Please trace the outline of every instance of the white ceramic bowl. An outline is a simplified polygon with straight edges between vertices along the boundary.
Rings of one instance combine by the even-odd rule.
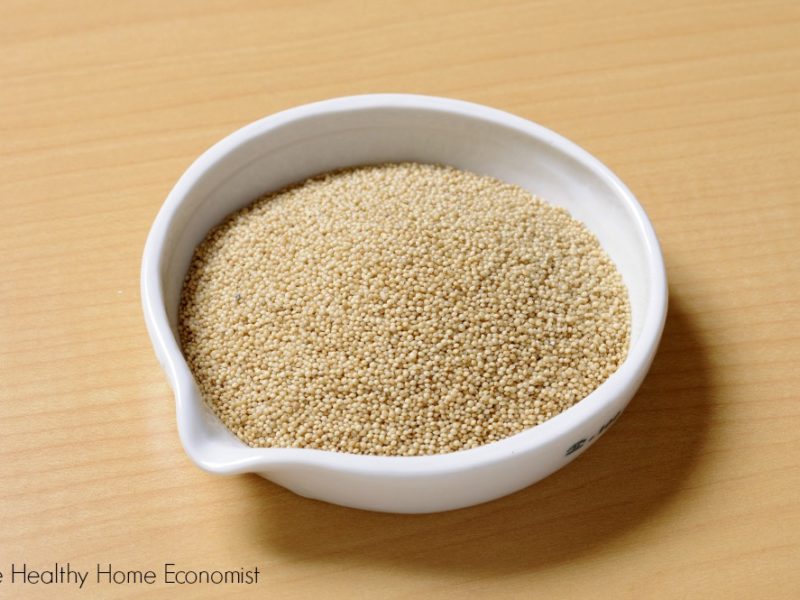
[[[392,94],[338,98],[290,109],[250,124],[215,144],[192,164],[170,192],[149,233],[143,257],[141,287],[146,324],[158,358],[175,393],[179,434],[188,456],[202,469],[219,474],[257,473],[304,496],[352,507],[381,511],[415,513],[455,509],[494,499],[528,486],[567,464],[594,442],[620,414],[641,383],[656,351],[666,314],[667,288],[662,256],[652,226],[634,196],[610,170],[577,145],[530,121],[487,107],[450,99]],[[204,402],[180,350],[175,326],[181,285],[195,247],[215,224],[264,193],[332,169],[363,164],[399,161],[444,163],[520,185],[552,203],[566,208],[594,232],[618,267],[629,290],[632,309],[632,339],[628,358],[615,374],[584,400],[543,424],[496,443],[454,453],[421,457],[378,457],[304,449],[250,448],[229,432]]]

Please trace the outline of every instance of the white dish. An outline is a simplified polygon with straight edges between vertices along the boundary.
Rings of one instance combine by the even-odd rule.
[[[141,288],[145,320],[155,351],[175,394],[179,434],[187,454],[201,468],[218,474],[257,473],[302,495],[347,506],[380,511],[414,513],[450,510],[494,499],[526,487],[567,464],[591,445],[621,413],[643,380],[660,340],[667,309],[667,287],[663,260],[653,228],[634,196],[608,168],[572,142],[534,123],[492,108],[450,99],[392,94],[339,98],[290,109],[248,125],[215,144],[191,165],[169,194],[150,231],[143,256]],[[419,457],[387,457],[354,455],[306,449],[250,448],[228,431],[203,401],[180,350],[176,330],[177,307],[182,283],[194,249],[213,225],[262,194],[325,171],[355,165],[400,161],[443,163],[518,184],[554,204],[565,207],[595,233],[619,269],[629,290],[632,309],[632,337],[628,358],[608,380],[585,399],[545,423],[498,442],[456,453]]]

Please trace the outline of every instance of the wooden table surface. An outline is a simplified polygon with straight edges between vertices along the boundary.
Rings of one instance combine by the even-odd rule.
[[[0,504],[0,598],[236,597],[299,598],[800,598],[800,367],[800,173],[800,4],[794,1],[532,2],[221,2],[37,2],[5,0],[0,30]],[[586,147],[619,174],[644,204],[662,241],[670,282],[670,311],[661,348],[641,392],[607,436],[568,467],[536,485],[493,503],[448,513],[408,517],[364,512],[304,499],[256,476],[216,477],[194,468],[179,445],[171,392],[151,350],[140,309],[138,275],[147,229],[173,183],[196,156],[227,133],[257,118],[288,107],[328,97],[379,91],[401,91],[461,98],[498,107],[544,124]],[[260,568],[258,585],[96,584],[97,563],[118,570],[162,570],[165,562],[193,570]],[[73,570],[91,570],[86,586],[11,582],[12,569],[46,570],[69,562]]]

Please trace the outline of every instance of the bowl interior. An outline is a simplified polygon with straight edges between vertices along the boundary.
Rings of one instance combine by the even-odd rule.
[[[349,106],[345,104],[327,110],[291,111],[257,122],[225,139],[205,154],[183,175],[168,199],[169,218],[163,221],[163,242],[158,259],[158,272],[167,318],[176,341],[177,309],[182,283],[194,250],[210,229],[231,213],[263,194],[331,169],[374,163],[408,161],[447,164],[517,184],[553,204],[563,207],[595,233],[617,266],[629,290],[632,313],[631,352],[637,344],[652,295],[650,263],[653,251],[645,217],[623,185],[589,154],[548,130],[488,108],[485,114],[436,106]],[[204,406],[203,430],[224,445],[233,438]]]

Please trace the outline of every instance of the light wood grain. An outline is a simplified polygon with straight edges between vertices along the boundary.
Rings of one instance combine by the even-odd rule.
[[[6,0],[0,33],[0,572],[15,562],[43,568],[56,561],[87,569],[106,562],[127,569],[159,568],[166,561],[197,569],[259,565],[264,572],[259,586],[127,587],[14,587],[0,582],[0,597],[63,598],[205,597],[334,598],[489,597],[551,598],[800,598],[800,461],[798,457],[800,361],[800,175],[800,5],[796,2],[429,2],[37,2]],[[277,110],[326,97],[377,91],[405,91],[462,98],[506,109],[557,130],[599,156],[627,182],[648,210],[662,241],[670,278],[671,307],[662,347],[642,390],[610,433],[569,467],[527,490],[482,506],[439,515],[397,516],[355,511],[306,500],[254,476],[219,478],[200,472],[185,457],[176,434],[172,396],[147,340],[138,300],[139,259],[149,225],[171,185],[198,154],[232,129]]]

